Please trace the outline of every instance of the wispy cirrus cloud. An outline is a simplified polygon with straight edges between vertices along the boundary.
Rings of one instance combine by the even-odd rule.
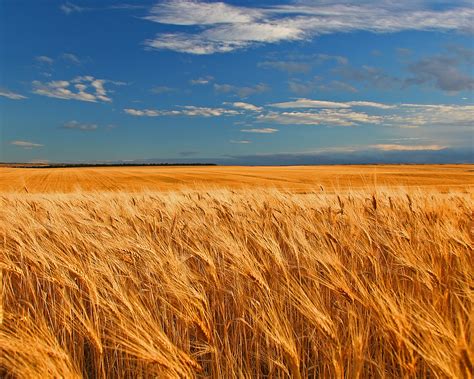
[[[350,108],[350,105],[345,103],[329,101],[314,100],[302,98],[298,99],[292,101],[277,103],[270,104],[271,107],[282,108]]]
[[[66,2],[66,3],[60,5],[60,10],[66,14],[67,15],[74,13],[79,13],[84,11],[88,9],[88,8],[81,7],[77,5],[70,2]]]
[[[235,6],[221,2],[209,2],[181,0],[176,0],[172,1],[165,1],[157,3],[150,11],[146,19],[155,22],[166,24],[189,26],[194,25],[238,24],[240,23],[247,24],[256,21],[264,16],[263,10],[252,8]]]
[[[365,101],[350,101],[348,102],[344,103],[353,107],[367,107],[383,109],[391,109],[396,108],[396,105],[391,105],[377,102]]]
[[[171,87],[165,86],[156,86],[152,88],[151,88],[150,92],[154,94],[162,94],[174,92],[176,91],[176,89]]]
[[[433,104],[400,104],[396,112],[384,116],[384,124],[388,126],[394,126],[404,128],[435,127],[468,128],[472,128],[472,121],[474,118],[474,105]]]
[[[77,121],[73,120],[73,121],[66,122],[62,127],[64,129],[74,130],[85,131],[95,131],[99,128],[97,124],[91,124],[81,123]]]
[[[79,76],[69,81],[65,80],[60,80],[47,82],[33,81],[33,93],[44,96],[68,100],[76,100],[90,102],[112,102],[112,99],[108,95],[105,85],[107,83],[122,85],[125,83],[102,79],[98,79],[88,75],[89,76]]]
[[[117,10],[125,10],[144,9],[145,7],[144,5],[132,4],[122,3],[124,4],[116,4],[104,6],[94,7],[88,7],[80,6],[71,2],[66,2],[60,5],[60,10],[67,15],[70,15],[75,13],[79,13],[91,11]]]
[[[41,64],[51,65],[54,63],[54,59],[50,57],[43,55],[39,56],[37,56],[35,57],[35,61]]]
[[[305,62],[291,61],[264,61],[258,63],[258,67],[269,69],[269,68],[287,72],[291,74],[298,73],[308,73],[312,68],[310,64]]]
[[[249,133],[266,134],[272,134],[278,132],[278,129],[272,128],[254,128],[250,129],[242,129],[239,131]]]
[[[45,145],[28,141],[20,140],[14,140],[16,141],[11,141],[10,144],[12,145],[26,149],[30,149],[35,148],[42,147]]]
[[[271,122],[280,124],[307,125],[348,126],[367,124],[374,124],[384,126],[411,129],[422,127],[451,127],[465,129],[471,127],[474,116],[474,105],[436,104],[411,104],[407,103],[397,104],[389,104],[367,101],[356,101],[338,102],[306,99],[302,98],[286,102],[269,104],[270,108],[291,109],[301,109],[305,111],[286,111],[280,112],[272,111],[258,115],[257,120],[263,122]],[[364,112],[354,110],[354,108],[363,108]]]
[[[333,80],[328,83],[324,83],[317,85],[317,89],[321,91],[338,91],[352,93],[356,93],[360,91],[355,87],[345,82],[337,80]]]
[[[432,128],[439,128],[444,129],[450,127],[464,132],[471,128],[474,115],[474,105],[436,104],[412,104],[408,103],[392,104],[360,100],[341,102],[300,98],[285,102],[276,103],[260,106],[244,102],[229,102],[222,103],[238,109],[204,107],[194,106],[179,106],[175,109],[158,110],[154,109],[138,109],[128,108],[124,109],[125,113],[133,116],[144,117],[176,116],[203,117],[235,116],[245,114],[247,118],[253,118],[253,122],[285,125],[332,126],[352,127],[364,125],[374,125],[401,129]],[[249,128],[240,129],[243,132],[269,134],[277,131],[274,127],[260,128]],[[235,124],[249,126],[253,124],[248,121],[239,121]]]
[[[125,108],[124,111],[128,115],[140,117],[148,117],[171,116],[203,117],[235,116],[241,113],[237,111],[229,109],[221,108],[202,107],[194,106],[183,106],[179,109],[173,110],[163,110],[145,109],[141,110],[129,108]]]
[[[285,59],[269,59],[258,63],[256,66],[267,69],[273,69],[286,72],[289,74],[308,73],[312,70],[314,66],[320,65],[329,62],[335,62],[336,64],[345,65],[349,62],[347,58],[339,55],[333,55],[321,53],[316,54],[291,54]]]
[[[23,95],[16,93],[8,89],[4,88],[0,88],[0,95],[1,97],[5,97],[12,100],[20,100],[27,99],[27,97]]]
[[[207,76],[201,77],[194,79],[192,79],[188,82],[192,85],[206,85],[210,83],[214,80],[214,77],[209,75]]]
[[[238,86],[227,84],[222,84],[214,83],[214,90],[219,93],[230,94],[237,96],[241,98],[246,98],[252,95],[262,93],[269,91],[270,87],[264,83],[260,83],[252,86]]]
[[[362,112],[356,112],[350,109],[323,109],[319,111],[295,112],[270,112],[266,114],[258,116],[257,120],[261,122],[282,124],[291,125],[314,125],[337,126],[354,126],[360,124],[381,124],[383,120],[382,116],[372,115]]]
[[[228,142],[235,144],[249,144],[252,142],[249,140],[231,140]]]
[[[271,107],[282,108],[340,108],[363,107],[370,107],[384,109],[391,109],[396,107],[395,105],[383,104],[383,103],[367,101],[360,101],[338,102],[328,101],[314,100],[301,98],[293,101],[277,103],[270,104]]]
[[[297,95],[302,96],[307,96],[314,92],[320,85],[319,82],[319,78],[315,77],[316,78],[303,80],[299,79],[292,79],[288,81],[288,87],[289,91]]]
[[[448,146],[439,145],[433,144],[435,145],[414,145],[392,144],[376,144],[374,145],[370,145],[369,148],[373,148],[377,150],[386,151],[438,151],[443,150],[448,148]]]
[[[80,65],[82,62],[77,55],[70,53],[63,53],[62,55],[61,53],[61,58],[67,62],[77,65]]]
[[[174,51],[200,55],[204,54],[223,53],[246,48],[258,44],[308,40],[318,35],[344,32],[365,31],[376,33],[398,32],[408,30],[473,32],[472,19],[474,15],[474,9],[466,3],[443,9],[428,6],[416,2],[409,4],[389,2],[355,2],[349,3],[299,2],[291,4],[261,7],[234,6],[223,2],[207,2],[191,0],[170,0],[157,3],[145,18],[150,21],[158,23],[186,27],[196,27],[190,32],[161,33],[145,41],[145,45],[154,49]]]

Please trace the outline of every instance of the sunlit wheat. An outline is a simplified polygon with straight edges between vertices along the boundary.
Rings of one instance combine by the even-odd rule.
[[[472,376],[474,358],[473,353],[474,256],[470,234],[472,202],[471,194],[459,192],[442,193],[426,190],[344,191],[334,195],[317,189],[314,193],[298,194],[259,190],[226,190],[150,193],[0,194],[1,261],[2,277],[1,297],[0,376],[23,378],[42,378],[231,377],[400,378],[404,377],[459,378]]]

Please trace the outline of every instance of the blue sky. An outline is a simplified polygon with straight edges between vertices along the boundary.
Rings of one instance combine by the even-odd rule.
[[[0,161],[21,162],[157,161],[170,162],[202,161],[226,164],[285,164],[387,162],[473,162],[474,70],[473,28],[474,10],[470,1],[324,1],[243,1],[212,2],[182,0],[168,1],[47,1],[5,0],[0,3]]]

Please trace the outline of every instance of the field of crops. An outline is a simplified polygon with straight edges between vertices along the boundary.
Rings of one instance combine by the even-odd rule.
[[[252,169],[213,167],[200,168],[50,169],[1,169],[0,216],[1,281],[0,294],[0,377],[25,378],[170,378],[199,377],[222,378],[412,378],[470,378],[474,368],[474,274],[472,177],[469,166],[414,166],[400,172],[398,167],[371,167],[358,172],[353,166],[332,172],[326,167]],[[172,191],[172,182],[188,184],[187,189]],[[143,185],[168,191],[138,191]],[[287,190],[270,188],[270,183],[284,184]],[[376,186],[371,174],[377,169],[377,182]],[[233,184],[228,188],[213,188],[223,184]],[[195,180],[202,189],[192,189]]]
[[[350,188],[364,188],[378,186],[386,186],[435,187],[441,189],[464,188],[469,184],[474,184],[474,165],[369,165],[367,166],[329,166],[251,167],[212,166],[204,167],[114,167],[82,168],[22,168],[0,167],[0,192],[66,192],[98,190],[103,191],[125,191],[193,189],[233,188],[273,187],[298,191],[311,191],[322,186],[327,190],[336,190]]]

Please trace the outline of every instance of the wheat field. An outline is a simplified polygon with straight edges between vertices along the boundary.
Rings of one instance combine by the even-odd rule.
[[[0,222],[2,254],[0,361],[0,376],[10,378],[176,378],[200,377],[221,378],[467,378],[472,376],[474,361],[473,314],[474,294],[472,196],[470,190],[402,189],[376,187],[328,193],[323,186],[303,194],[272,189],[219,189],[146,192],[2,193],[0,197]]]
[[[206,190],[212,188],[252,189],[257,187],[274,188],[296,192],[312,191],[322,186],[327,190],[337,191],[349,188],[364,188],[377,186],[434,188],[446,191],[452,189],[461,190],[474,183],[474,165],[341,165],[319,166],[219,166],[125,167],[40,168],[14,167],[0,167],[0,192],[30,192],[43,193],[48,192],[113,191],[117,192],[170,191],[189,189]]]

